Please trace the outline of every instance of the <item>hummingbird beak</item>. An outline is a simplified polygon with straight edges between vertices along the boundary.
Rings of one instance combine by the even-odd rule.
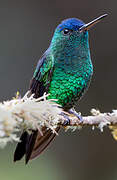
[[[88,23],[84,25],[80,28],[79,29],[80,33],[81,32],[88,30],[93,26],[99,22],[104,18],[108,15],[107,14],[103,14],[105,15],[102,15]]]

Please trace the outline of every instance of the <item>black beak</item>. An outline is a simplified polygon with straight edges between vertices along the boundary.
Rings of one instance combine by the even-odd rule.
[[[104,18],[108,15],[107,14],[103,14],[105,15],[102,15],[88,23],[84,25],[80,28],[79,29],[80,32],[82,32],[86,30],[88,30],[93,26],[99,22]]]

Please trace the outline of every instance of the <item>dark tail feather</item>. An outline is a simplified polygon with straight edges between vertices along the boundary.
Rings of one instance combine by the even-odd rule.
[[[24,132],[23,132],[20,138],[20,142],[17,144],[16,149],[14,153],[14,162],[20,160],[21,160],[21,159],[24,155],[26,152],[26,144],[28,137],[29,139],[29,135],[26,131]]]
[[[25,162],[27,164],[30,158],[31,154],[33,150],[33,148],[35,144],[36,138],[37,138],[38,130],[37,130],[33,132],[32,132],[28,139],[27,143],[26,144],[26,149]]]
[[[20,160],[21,160],[21,159],[25,154],[25,160],[26,164],[27,164],[29,160],[33,159],[39,156],[43,151],[50,143],[54,138],[57,135],[50,130],[50,129],[45,128],[44,127],[42,131],[43,135],[37,130],[38,131],[34,131],[29,135],[26,131],[21,135],[20,140],[21,142],[18,143],[16,147],[16,149],[14,155],[14,162]],[[56,132],[58,132],[60,128],[58,126],[56,129]]]
[[[42,133],[43,131],[43,136],[41,135],[39,131],[38,132],[38,133],[34,147],[32,153],[30,157],[30,160],[35,158],[39,156],[46,148],[54,138],[56,135],[57,134],[53,133],[49,128],[48,130],[45,128],[44,127]],[[60,127],[58,127],[54,130],[57,132],[59,131]]]

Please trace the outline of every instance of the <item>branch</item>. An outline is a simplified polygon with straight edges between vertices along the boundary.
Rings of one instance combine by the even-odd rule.
[[[42,98],[35,99],[32,94],[30,97],[30,92],[27,92],[23,98],[20,97],[18,93],[16,97],[9,101],[5,101],[2,103],[0,103],[0,147],[4,147],[8,142],[16,141],[17,142],[19,141],[19,137],[17,132],[20,132],[25,130],[30,131],[38,129],[42,135],[43,137],[43,134],[41,130],[44,126],[52,130],[52,132],[57,134],[56,130],[56,127],[61,126],[66,130],[71,129],[73,130],[80,129],[85,126],[92,126],[92,128],[97,127],[102,131],[103,131],[103,127],[107,126],[108,127],[112,130],[113,137],[117,140],[117,110],[113,110],[112,113],[102,113],[98,110],[92,109],[91,112],[92,116],[82,117],[82,121],[79,120],[76,116],[72,115],[67,112],[64,111],[61,106],[56,103],[56,100],[47,100],[47,95],[44,94]],[[69,117],[69,125],[65,126],[65,122],[66,122]],[[61,115],[64,114],[65,116]]]

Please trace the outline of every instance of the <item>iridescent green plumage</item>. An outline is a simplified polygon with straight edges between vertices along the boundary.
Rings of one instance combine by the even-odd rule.
[[[65,41],[65,45],[61,51],[64,51],[61,53],[60,51],[58,55],[58,53],[57,49],[59,49],[58,45],[58,41],[56,44],[56,37],[55,40],[54,38],[50,47],[52,50],[53,58],[55,62],[55,66],[49,88],[49,92],[50,94],[49,98],[54,99],[58,99],[58,103],[62,105],[66,110],[67,107],[67,109],[71,108],[74,104],[83,94],[87,88],[91,78],[93,70],[91,61],[90,56],[90,54],[88,42],[88,32],[82,33],[79,38],[78,32],[74,32],[69,39],[70,40]],[[57,33],[59,32],[55,32],[55,34]]]

